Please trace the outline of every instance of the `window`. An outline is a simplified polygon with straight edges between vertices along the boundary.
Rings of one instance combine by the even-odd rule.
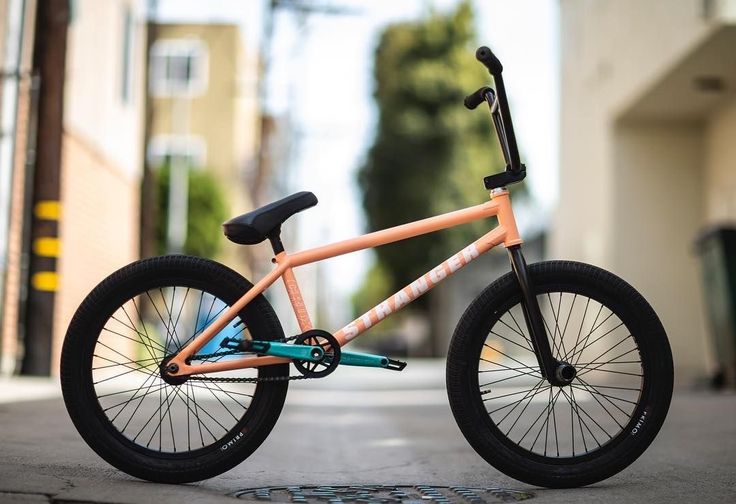
[[[170,39],[168,40],[159,40],[152,45],[150,56],[150,79],[149,88],[153,96],[163,97],[170,96],[195,96],[203,93],[207,89],[208,73],[208,56],[206,47],[201,41],[192,39]]]
[[[206,156],[207,152],[206,143],[202,137],[191,135],[156,135],[150,140],[147,151],[147,158],[150,167],[160,167],[170,161],[174,156],[181,156],[186,159],[188,167],[196,169],[204,167],[206,163]]]

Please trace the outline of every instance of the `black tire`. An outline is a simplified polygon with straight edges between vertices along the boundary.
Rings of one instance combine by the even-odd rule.
[[[192,380],[176,384],[164,382],[160,373],[160,363],[217,318],[217,314],[240,298],[252,285],[240,275],[223,265],[204,259],[185,256],[165,256],[138,261],[111,274],[86,297],[72,319],[63,346],[61,360],[61,384],[66,407],[76,428],[90,447],[109,463],[132,476],[156,482],[181,483],[201,480],[223,473],[247,458],[265,439],[277,421],[286,397],[288,381],[251,383],[216,383]],[[263,296],[257,296],[224,331],[239,335],[248,330],[254,339],[271,340],[283,338],[283,330],[272,308]],[[239,371],[237,376],[279,377],[288,375],[288,364]],[[212,361],[236,356],[204,357],[206,347],[199,352],[202,361]],[[218,348],[213,353],[226,351]]]
[[[639,457],[653,440],[663,423],[670,404],[673,382],[673,366],[670,348],[662,324],[646,300],[629,284],[607,271],[582,263],[554,261],[530,265],[528,269],[547,325],[548,337],[556,358],[576,365],[576,376],[570,385],[555,388],[542,379],[520,306],[521,294],[514,274],[507,274],[486,288],[465,311],[453,335],[447,360],[447,385],[450,404],[458,426],[470,444],[488,463],[509,476],[532,485],[559,488],[585,486],[615,475]]]

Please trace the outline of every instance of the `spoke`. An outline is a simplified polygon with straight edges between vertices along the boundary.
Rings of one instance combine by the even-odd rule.
[[[200,421],[198,415],[200,411],[206,415],[220,427],[226,433],[230,430],[226,428],[205,409],[198,405],[194,394],[191,398],[192,402],[194,402],[196,411],[195,416],[201,423],[213,439],[215,441],[217,441],[217,437],[211,432],[205,423]],[[181,393],[178,388],[175,387],[177,394]],[[203,439],[202,441],[202,445],[205,446]]]
[[[590,393],[593,398],[601,407],[613,420],[619,427],[621,429],[623,429],[623,425],[621,425],[616,417],[604,406],[602,402],[598,399],[597,394],[602,395],[596,391],[590,389],[586,386],[581,387],[570,385],[577,389],[583,391]],[[614,406],[622,413],[627,416],[628,414],[609,400],[607,401]]]
[[[191,439],[190,424],[190,420],[189,395],[185,393],[186,399],[185,404],[186,408],[187,422],[187,447],[188,451],[191,451]],[[184,402],[179,395],[178,397]],[[200,297],[200,305],[201,303],[201,295]],[[195,325],[197,319],[195,317]]]
[[[232,417],[237,423],[240,419],[231,412],[231,411],[222,401],[215,393],[211,388],[207,387],[205,387],[215,398]]]
[[[582,386],[590,392],[601,396],[607,399],[613,405],[621,411],[624,415],[630,415],[614,403],[609,400],[611,399],[615,399],[619,401],[634,405],[638,405],[638,402],[618,397],[610,394],[606,394],[601,392],[597,390],[597,386],[591,384],[579,378],[576,378],[581,382]],[[579,387],[573,383],[571,386]]]
[[[585,346],[588,340],[592,334],[599,326],[595,326],[601,313],[603,308],[603,304],[600,304],[599,309],[593,322],[591,329],[585,337],[580,343]],[[571,355],[569,356],[566,355],[564,359],[570,362],[570,358],[575,355],[578,344],[576,343],[575,347],[571,348]],[[585,321],[584,317],[581,323],[581,330],[583,325]]]
[[[500,367],[503,369],[487,370],[482,370],[478,371],[479,374],[487,372],[510,371],[517,371],[519,376],[524,375],[528,375],[532,376],[541,377],[541,375],[537,368],[533,366],[511,367],[505,365],[494,361],[484,360],[483,361]],[[526,369],[528,371],[522,371],[522,369]]]
[[[175,327],[172,326],[173,323],[172,318],[172,311],[170,310],[165,298],[162,288],[159,287],[159,291],[166,311],[168,321],[166,322],[167,332],[167,336],[165,344],[167,351],[170,347],[170,343],[174,344],[175,338]],[[176,290],[176,286],[173,286],[171,303],[173,308],[174,299]],[[178,342],[178,337],[176,339]]]
[[[542,431],[545,430],[544,451],[544,457],[547,453],[547,438],[548,428],[549,412],[549,408],[552,402],[552,386],[549,389],[548,403],[546,409],[541,413],[543,414],[545,410],[548,412],[545,420],[542,424],[531,446],[530,451],[534,451],[536,443],[540,436]]]
[[[611,361],[598,362],[582,363],[578,363],[576,366],[577,369],[585,369],[589,366],[601,365],[614,364],[641,364],[641,360],[633,361],[621,361],[613,362],[613,358]],[[626,353],[629,353],[633,351],[638,350],[638,348],[635,348]]]
[[[159,451],[162,451],[162,428],[163,418],[165,418],[168,411],[170,407],[169,398],[174,391],[175,391],[176,387],[172,387],[166,394],[165,398],[162,401],[160,398],[160,405],[157,411],[159,414],[159,421],[146,444],[146,447],[149,447],[151,442],[157,433],[159,433]],[[167,405],[167,410],[165,413],[163,410],[163,402],[165,401]]]
[[[515,395],[518,395],[524,393],[524,394],[529,392],[535,389],[536,387],[537,386],[532,387],[532,388],[521,391],[510,393],[504,394],[500,396],[490,397],[486,399],[483,399],[483,402],[491,400],[495,400]],[[481,395],[485,394],[481,391]],[[498,410],[493,410],[496,411]]]
[[[161,350],[160,345],[146,334],[141,333],[135,326],[124,305],[120,305],[123,312],[130,323],[130,327],[121,320],[112,315],[111,318],[126,328],[136,333],[140,337],[140,341],[121,334],[114,333],[141,344],[145,347],[151,357],[155,357],[155,350]],[[145,329],[145,323],[141,318],[141,324]],[[149,345],[143,339],[145,335]]]
[[[141,399],[147,396],[152,393],[158,392],[160,388],[165,387],[166,383],[157,385],[159,388],[152,391],[149,390],[155,382],[155,380],[150,383],[145,393],[138,397],[137,394],[145,385],[151,377],[150,377],[145,380],[143,385],[136,390],[132,397],[126,400],[104,409],[103,410],[105,413],[110,410],[118,407],[123,406],[115,415],[111,420],[111,422],[114,422],[118,416],[122,413],[133,400],[137,399]]]
[[[555,323],[555,330],[553,334],[553,351],[554,349],[554,343],[556,339],[556,334],[560,334],[560,341],[558,346],[557,344],[557,350],[562,350],[561,355],[566,355],[566,351],[564,346],[563,337],[564,335],[560,332],[559,327],[559,318],[558,314],[561,307],[562,292],[559,292],[559,298],[557,312],[556,312],[552,303],[551,296],[548,292],[547,294],[548,300],[553,316]]]
[[[601,363],[595,364],[595,367],[591,368],[586,367],[582,367],[578,364],[576,364],[576,369],[584,369],[585,371],[578,374],[584,374],[593,371],[598,370],[602,367],[609,364],[621,364],[625,363],[634,364],[639,364],[641,367],[641,361],[623,361],[615,362],[620,358],[624,357],[629,354],[635,351],[638,351],[638,346],[607,361]]]
[[[632,388],[628,387],[612,386],[600,385],[596,385],[596,388],[605,388],[610,389],[625,390],[641,392],[641,388]]]
[[[201,446],[205,446],[203,438],[202,427],[202,423],[198,415],[198,407],[196,401],[194,400],[194,396],[195,392],[192,387],[192,400],[194,407],[194,415],[198,423],[199,433],[200,434]],[[205,429],[209,432],[212,437],[214,437],[205,424]],[[186,383],[191,387],[194,385],[189,382]]]
[[[150,374],[151,371],[148,370],[148,365],[143,365],[136,368],[126,365],[121,364],[122,367],[129,369],[129,370],[107,378],[94,382],[93,381],[93,386],[127,374],[138,371],[144,374]],[[119,354],[124,357],[126,357],[113,349],[98,341],[98,344],[102,345]],[[144,369],[146,371],[140,371]]]
[[[146,295],[157,314],[163,325],[166,329],[167,334],[166,335],[164,345],[166,346],[168,342],[169,338],[169,329],[167,324],[160,312],[156,304],[147,290]],[[164,356],[167,352],[166,348],[164,350]]]
[[[112,330],[106,327],[103,327],[102,331],[106,331],[121,337],[125,339],[127,339],[136,343],[140,343],[140,341],[123,334]],[[149,354],[152,358],[156,358],[155,356],[151,354],[150,350],[149,349]],[[127,356],[124,357],[128,358]],[[146,348],[148,348],[147,345]],[[99,344],[99,339],[98,342]]]
[[[508,370],[515,371],[523,371],[521,370],[534,371],[539,368],[536,366],[528,366],[512,367],[506,366],[496,362],[486,361],[495,365],[501,366],[503,369],[479,370],[478,373],[499,372],[503,372]]]
[[[171,434],[173,450],[175,452],[177,451],[176,446],[175,438],[174,434],[172,417],[171,412],[171,405],[175,401],[171,400],[170,404],[167,397],[167,411],[169,419],[170,430]]]
[[[529,346],[522,345],[500,335],[491,330],[491,333],[524,349],[533,352],[533,349]],[[525,342],[529,343],[529,340],[521,333],[502,320],[502,318],[499,318],[498,322],[500,322],[508,328],[515,333],[519,335],[523,338]]]
[[[631,333],[624,338],[594,359],[593,358],[593,362],[597,361],[602,357],[632,337]],[[593,370],[591,369],[586,369],[582,374],[588,373],[589,372]],[[606,370],[599,370],[602,371],[608,371]],[[598,370],[600,369],[596,368],[594,369]],[[613,371],[609,371],[607,372],[611,372]],[[624,374],[628,374],[630,373],[626,373]],[[622,354],[625,355],[627,354]]]
[[[535,419],[534,421],[525,432],[524,434],[517,443],[520,447],[525,438],[532,429],[542,417],[549,408],[549,403],[540,413]],[[555,399],[558,395],[559,397],[559,390],[555,396]],[[550,387],[549,386],[550,390],[552,389],[551,385]]]
[[[229,306],[225,305],[213,316],[209,319],[210,312],[208,312],[208,315],[202,327],[198,330],[183,343],[177,350],[178,352],[192,341],[202,332],[208,327],[210,323],[218,318]],[[214,305],[215,299],[213,299],[213,303],[209,310],[211,310]]]
[[[533,349],[531,349],[514,341],[507,338],[491,330],[490,333],[496,336],[525,350],[534,353]]]
[[[183,299],[180,307],[179,312],[174,323],[174,328],[175,330],[177,326],[184,308],[190,289],[188,286],[185,292],[184,299]],[[177,349],[178,347],[179,339],[177,334]],[[173,310],[173,296],[172,298],[172,312]],[[196,325],[196,320],[195,323]]]
[[[511,379],[520,378],[525,375],[536,377],[534,378],[538,377],[531,373],[521,373],[523,374],[519,374],[512,376],[500,379],[480,385],[480,389],[481,388],[499,383],[506,381]]]
[[[536,391],[544,384],[545,379],[541,379],[519,400],[508,404],[488,412],[489,416],[496,412],[509,407],[509,406],[516,405],[498,422],[494,422],[497,426],[504,421],[509,414],[522,402],[526,400],[530,396],[536,395]]]
[[[573,310],[576,301],[577,295],[578,294],[574,294],[573,300],[570,306],[570,311],[569,309],[568,313],[562,333],[563,335],[566,334],[568,325],[570,320],[571,314]],[[566,356],[567,352],[565,352]]]
[[[510,308],[507,312],[512,319],[522,337],[526,340],[530,348],[534,348],[533,347],[531,340],[526,335],[523,331],[520,325],[515,318],[511,309]]]
[[[489,344],[484,344],[484,346],[486,346],[492,350],[493,350],[513,361],[523,366],[527,365],[517,359],[514,358],[495,348]],[[485,359],[481,357],[480,360],[489,363],[494,364],[494,362],[487,359]]]
[[[514,422],[506,433],[506,437],[508,437],[510,433],[523,415],[526,410],[531,403],[532,401],[539,391],[531,395],[524,406]]]
[[[586,415],[601,431],[611,439],[613,437],[602,427],[601,427],[599,423],[581,406],[576,402],[576,407]],[[600,448],[600,443],[598,443],[597,438],[594,437]]]
[[[101,366],[92,367],[91,370],[94,371],[118,366],[122,366],[132,368],[131,364],[141,364],[145,362],[144,366],[147,367],[151,365],[151,361],[156,361],[159,359],[143,359],[136,361],[119,362],[97,354],[93,354],[93,357],[112,363],[107,365]]]
[[[218,382],[212,382],[213,386],[214,385],[224,393],[228,395],[234,402],[240,404],[240,401],[232,395],[238,395],[247,397],[253,399],[253,394],[247,394],[242,392],[238,392],[230,390],[226,390],[216,383]],[[194,386],[200,388],[207,388],[204,387],[192,384]]]
[[[135,296],[131,300],[136,311],[138,318],[141,322],[144,332],[148,341],[152,343],[152,349],[154,344],[159,345],[160,344],[151,338],[147,331],[145,320],[144,320],[140,310],[137,305],[135,301]],[[165,350],[163,353],[165,354]]]
[[[624,325],[622,321],[617,325],[592,341],[590,341],[590,337],[598,328],[602,327],[605,322],[615,313],[611,312],[606,319],[599,324],[588,336],[584,342],[582,342],[582,347],[578,350],[574,349],[568,358],[573,359],[577,354],[577,358],[575,360],[575,365],[582,357],[583,353],[585,349],[590,347],[599,341],[603,338],[619,328]]]
[[[141,428],[137,434],[133,437],[133,441],[135,442],[136,441],[138,437],[148,425],[153,418],[154,418],[158,413],[160,418],[160,412],[162,408],[162,403],[160,398],[159,400],[159,407],[153,412],[149,418]],[[159,390],[159,394],[161,393]],[[150,441],[149,439],[149,443],[150,445]]]
[[[156,381],[154,379],[148,386],[146,391],[143,396],[139,396],[139,400],[136,406],[125,424],[120,431],[121,433],[125,431],[135,415],[140,407],[142,403],[145,396],[147,396],[149,391]],[[120,415],[125,408],[124,408],[119,411],[111,421],[114,422],[116,418]]]
[[[106,412],[110,410],[118,407],[124,405],[130,404],[133,400],[137,398],[144,397],[152,393],[158,392],[158,388],[155,390],[149,392],[145,392],[142,396],[137,396],[137,392],[138,392],[143,388],[150,378],[150,377],[137,389],[133,389],[125,391],[98,397],[98,399],[104,397],[113,395],[117,395],[121,393],[128,393],[132,391],[135,392],[132,397],[129,398],[111,406],[109,406],[103,409],[103,412]],[[159,388],[167,386],[163,383],[158,385]]]
[[[574,397],[574,390],[570,389],[571,404],[575,404],[574,405],[575,412],[577,416],[580,429],[585,452],[588,452],[583,426],[585,427],[593,438],[596,443],[599,447],[601,446],[597,439],[580,414],[580,409]],[[563,394],[567,395],[563,387]]]

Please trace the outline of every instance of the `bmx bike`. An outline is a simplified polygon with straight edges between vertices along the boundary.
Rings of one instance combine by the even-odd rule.
[[[232,242],[248,245],[269,240],[274,252],[272,271],[255,284],[221,264],[201,258],[173,255],[139,260],[109,275],[85,298],[70,323],[62,349],[61,378],[65,404],[76,428],[91,448],[112,465],[136,477],[159,482],[181,483],[205,479],[225,472],[247,458],[266,439],[280,415],[290,381],[323,378],[342,366],[363,366],[399,371],[407,364],[386,356],[346,351],[343,346],[501,243],[507,249],[512,270],[489,285],[466,309],[451,339],[446,366],[447,393],[456,422],[469,444],[490,464],[515,479],[545,487],[574,487],[601,481],[628,466],[650,445],[664,421],[672,395],[673,367],[670,348],[663,326],[646,300],[627,282],[595,266],[569,261],[551,261],[526,265],[507,186],[525,179],[526,171],[520,160],[502,76],[502,64],[488,48],[482,46],[475,54],[494,78],[495,90],[484,86],[464,100],[467,108],[488,104],[507,169],[483,179],[491,199],[481,204],[293,254],[286,253],[280,237],[281,225],[291,216],[318,203],[312,192],[298,193],[225,222],[223,231]],[[293,269],[306,264],[495,216],[499,225],[335,333],[313,327]],[[281,277],[301,332],[288,338],[263,292]]]

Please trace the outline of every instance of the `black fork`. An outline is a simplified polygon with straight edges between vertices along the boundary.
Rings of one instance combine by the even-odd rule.
[[[476,58],[487,68],[495,83],[496,91],[484,86],[465,99],[465,106],[472,110],[485,100],[488,104],[506,164],[506,171],[484,178],[485,187],[490,190],[521,181],[526,176],[526,168],[521,162],[502,76],[503,66],[489,48],[482,46],[476,52]],[[522,294],[522,309],[541,374],[551,385],[562,386],[569,384],[576,375],[575,367],[568,363],[559,361],[553,356],[541,311],[520,245],[516,245],[508,248],[510,262]]]

